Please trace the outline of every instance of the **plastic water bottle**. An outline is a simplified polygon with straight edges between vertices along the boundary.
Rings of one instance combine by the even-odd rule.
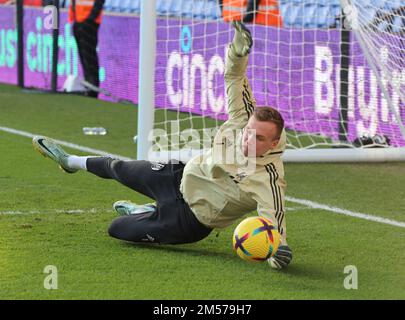
[[[105,128],[101,127],[83,127],[83,133],[86,135],[105,135],[107,134],[107,130]]]

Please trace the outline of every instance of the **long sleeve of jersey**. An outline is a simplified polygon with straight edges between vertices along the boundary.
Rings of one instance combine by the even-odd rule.
[[[283,177],[282,166],[278,165],[278,169],[273,163],[265,164],[265,172],[260,172],[259,185],[255,190],[255,193],[251,196],[257,203],[257,211],[259,215],[268,219],[277,227],[282,239],[283,244],[286,244],[286,232],[285,209],[285,197],[286,183]]]
[[[253,97],[252,91],[246,75],[246,73],[248,62],[248,56],[240,57],[235,54],[233,47],[229,45],[227,52],[225,71],[224,79],[226,87],[228,119],[227,124],[235,128],[242,128],[246,125],[256,106],[256,102]]]

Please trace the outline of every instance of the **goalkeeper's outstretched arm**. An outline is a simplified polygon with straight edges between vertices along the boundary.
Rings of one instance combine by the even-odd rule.
[[[248,63],[248,55],[253,44],[250,32],[240,21],[234,21],[233,24],[235,31],[234,37],[228,48],[226,60],[225,79],[227,98],[227,109],[229,116],[228,122],[226,123],[238,128],[243,128],[248,121],[254,110],[256,103],[253,97],[251,88],[246,75],[246,71]]]

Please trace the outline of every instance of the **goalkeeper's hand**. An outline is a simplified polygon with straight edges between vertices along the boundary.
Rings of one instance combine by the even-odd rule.
[[[235,29],[235,32],[233,40],[232,45],[237,55],[242,57],[242,56],[248,55],[253,44],[253,42],[251,34],[249,30],[242,22],[238,21],[232,21],[232,24]]]
[[[279,269],[279,270],[287,267],[291,261],[292,259],[292,252],[288,245],[283,245],[278,247],[278,249],[274,256],[270,258],[267,260],[270,266],[275,269]]]

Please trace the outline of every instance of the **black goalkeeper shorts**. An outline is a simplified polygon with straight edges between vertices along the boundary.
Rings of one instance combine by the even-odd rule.
[[[180,185],[184,167],[184,163],[170,162],[168,164],[154,163],[147,161],[132,161],[120,160],[107,157],[96,157],[87,159],[87,171],[106,179],[114,179],[126,186],[155,200],[158,209],[152,213],[138,214],[118,217],[111,224],[108,231],[111,237],[133,242],[152,242],[164,244],[179,244],[196,242],[208,236],[212,229],[199,222],[184,199],[180,191]]]

